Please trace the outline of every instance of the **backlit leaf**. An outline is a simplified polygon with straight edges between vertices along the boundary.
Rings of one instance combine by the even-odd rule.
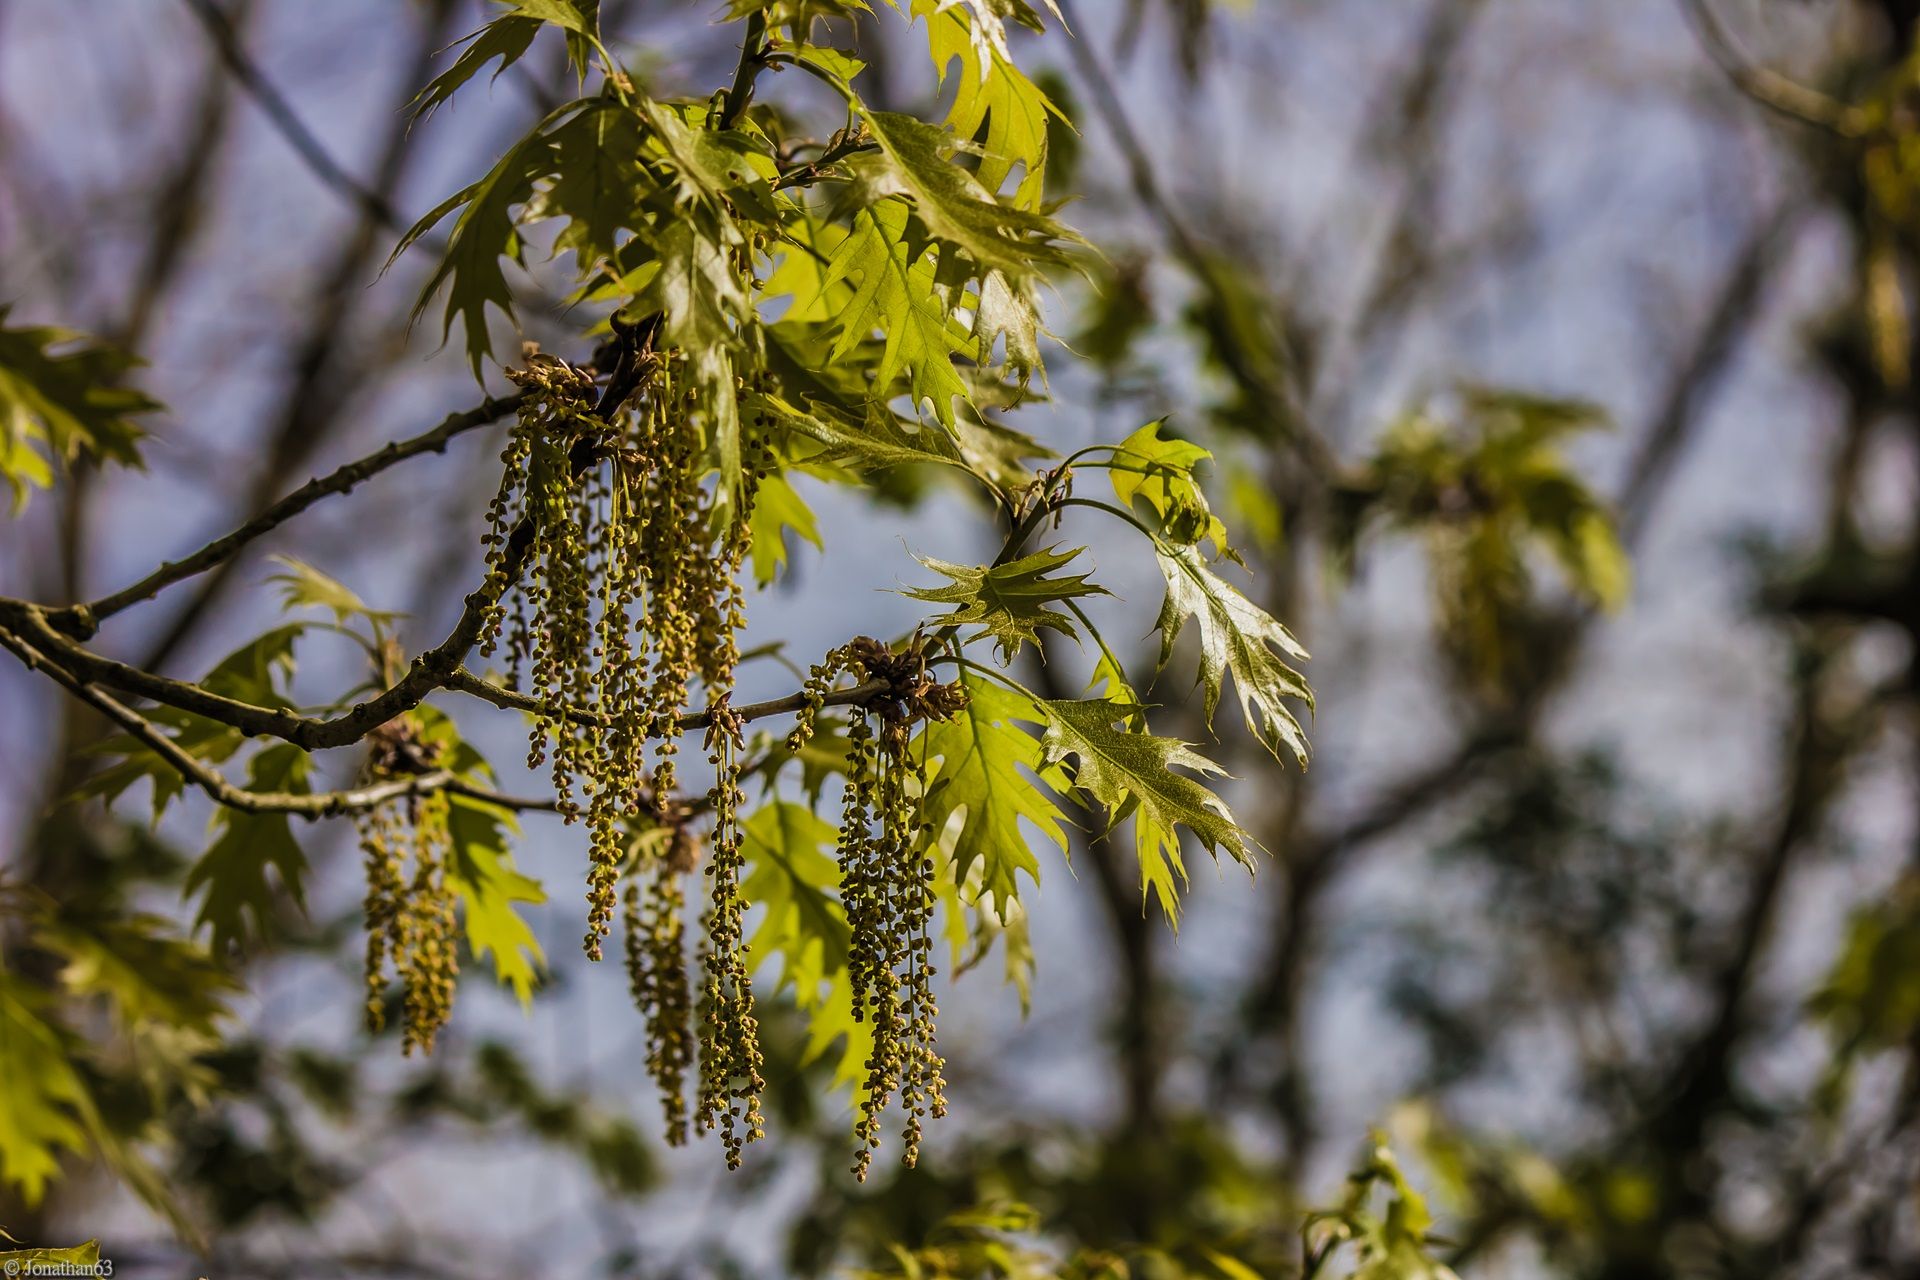
[[[1187,880],[1178,837],[1181,827],[1193,833],[1216,857],[1222,850],[1251,868],[1250,840],[1234,819],[1223,800],[1199,781],[1171,771],[1176,767],[1205,776],[1221,775],[1221,769],[1180,741],[1129,728],[1115,728],[1116,721],[1133,721],[1140,709],[1106,699],[1041,701],[1047,727],[1041,743],[1043,760],[1051,766],[1074,760],[1073,783],[1104,806],[1115,823],[1130,814],[1135,820],[1135,843],[1141,866],[1143,901],[1149,890],[1157,896],[1170,921],[1178,922],[1178,895]]]
[[[217,841],[188,871],[183,893],[204,895],[194,925],[210,930],[210,950],[217,957],[262,938],[268,930],[282,895],[304,910],[304,876],[308,865],[284,813],[249,814],[221,807],[212,818]],[[265,748],[252,758],[246,787],[257,792],[309,793],[309,758],[298,746],[288,743]]]
[[[519,830],[510,812],[480,800],[455,794],[449,796],[448,824],[450,855],[446,869],[446,884],[459,900],[470,952],[479,961],[491,956],[497,981],[512,988],[523,1006],[529,1005],[543,955],[538,939],[514,905],[518,903],[540,904],[547,900],[541,884],[516,870],[507,840]]]
[[[134,467],[141,466],[138,446],[144,432],[130,420],[163,407],[142,392],[120,385],[126,375],[142,363],[127,353],[68,330],[45,326],[5,327],[8,309],[0,306],[0,477],[11,487],[14,513],[24,508],[30,489],[51,486],[54,463],[63,466],[80,457]]]
[[[48,1182],[58,1175],[61,1150],[80,1152],[85,1149],[85,1122],[92,1112],[92,1098],[74,1066],[73,1048],[65,1033],[41,1017],[39,989],[11,973],[0,971],[0,1079],[6,1083],[0,1090],[0,1179],[17,1189],[27,1205],[38,1204]]]
[[[921,564],[951,579],[949,586],[911,589],[903,593],[918,600],[958,606],[949,612],[927,620],[930,626],[979,626],[993,636],[1002,663],[1010,661],[1024,643],[1039,645],[1041,629],[1049,629],[1070,637],[1077,635],[1071,616],[1047,606],[1066,599],[1109,594],[1082,574],[1049,577],[1075,559],[1085,548],[1068,551],[1043,550],[1004,564],[970,567],[917,556]]]
[[[1209,724],[1218,706],[1225,678],[1230,674],[1249,729],[1278,758],[1283,746],[1304,768],[1309,754],[1304,731],[1285,701],[1296,698],[1311,709],[1314,698],[1305,680],[1286,660],[1305,660],[1307,654],[1285,627],[1208,568],[1196,548],[1156,540],[1156,557],[1168,587],[1157,625],[1162,637],[1160,663],[1164,667],[1188,616],[1196,621],[1200,643],[1200,677]]]
[[[970,702],[949,720],[929,722],[911,750],[929,761],[925,819],[938,840],[958,824],[951,851],[956,883],[968,883],[978,870],[981,892],[1002,920],[1016,907],[1021,874],[1037,884],[1040,868],[1023,819],[1035,834],[1065,852],[1067,845],[1062,812],[1048,789],[1036,781],[1045,769],[1039,740],[1020,726],[1044,724],[1043,713],[1023,695],[971,674],[961,675]]]

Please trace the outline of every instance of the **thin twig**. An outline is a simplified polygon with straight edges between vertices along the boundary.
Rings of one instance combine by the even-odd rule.
[[[376,344],[361,361],[348,358],[346,345],[369,295],[364,287],[378,263],[388,231],[376,209],[362,205],[314,278],[317,284],[294,313],[299,318],[283,349],[288,377],[256,451],[261,463],[236,510],[242,514],[262,509],[290,485],[341,424],[345,405],[374,386],[379,372],[407,348],[399,341]],[[431,73],[436,55],[448,42],[460,0],[427,0],[410,36],[411,50],[399,65],[399,97],[369,178],[371,191],[382,201],[394,201],[418,149],[404,106]],[[198,581],[196,588],[142,652],[139,665],[161,670],[210,616],[239,573],[242,557],[223,560]]]
[[[1710,0],[1679,0],[1681,8],[1709,57],[1739,92],[1779,114],[1854,140],[1869,132],[1868,121],[1859,109],[1821,93],[1768,68],[1753,63],[1742,54],[1712,8]]]
[[[212,0],[183,0],[206,29],[225,66],[311,170],[326,186],[350,199],[395,232],[404,232],[407,225],[388,200],[346,171],[296,113],[289,101],[248,56],[232,23]]]
[[[86,605],[47,611],[47,621],[56,628],[81,637],[90,636],[101,621],[154,596],[164,588],[204,572],[235,554],[239,549],[308,509],[323,498],[348,492],[372,476],[410,458],[429,452],[443,452],[447,443],[460,434],[494,422],[516,411],[524,396],[518,395],[490,400],[476,408],[450,415],[430,431],[388,445],[374,454],[344,465],[326,476],[308,482],[240,526],[178,561],[165,563],[133,585]]]
[[[605,725],[605,715],[579,708],[557,708],[532,697],[507,688],[460,668],[444,684],[445,689],[466,693],[498,707],[589,726]],[[733,717],[743,722],[803,711],[809,703],[804,690],[778,698],[729,708]],[[854,686],[825,694],[821,706],[865,705],[883,697],[893,688],[887,680],[872,679]],[[712,722],[711,710],[685,713],[674,722],[680,732],[704,728]]]

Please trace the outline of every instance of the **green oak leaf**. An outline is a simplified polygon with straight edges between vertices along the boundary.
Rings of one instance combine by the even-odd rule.
[[[508,15],[495,20],[465,38],[466,47],[450,68],[431,81],[412,101],[415,120],[427,117],[490,63],[498,58],[500,64],[493,72],[494,80],[523,56],[538,33],[541,23],[537,19]]]
[[[1211,452],[1191,442],[1158,435],[1167,420],[1158,419],[1138,429],[1115,448],[1108,462],[1108,476],[1122,507],[1132,508],[1138,500],[1154,511],[1170,541],[1193,544],[1204,537],[1212,541],[1217,553],[1226,551],[1226,528],[1213,514],[1193,472],[1199,462],[1212,458]]]
[[[829,357],[839,362],[876,331],[884,335],[885,344],[873,371],[873,385],[885,394],[899,372],[907,375],[907,389],[916,407],[930,402],[939,421],[950,428],[954,420],[953,400],[966,395],[967,388],[952,364],[952,356],[972,351],[972,335],[955,320],[936,288],[935,254],[925,246],[910,246],[907,235],[909,211],[899,200],[884,200],[856,214],[851,233],[840,242],[828,262],[827,285],[846,280],[855,287],[842,310],[845,320]]]
[[[641,231],[647,224],[645,201],[657,191],[654,182],[640,161],[646,123],[638,113],[611,99],[596,101],[551,131],[549,137],[553,150],[552,177],[529,201],[522,220],[528,222],[551,217],[566,218],[567,224],[554,238],[554,253],[573,252],[579,273],[587,276],[599,262],[621,261],[622,231]]]
[[[830,853],[837,838],[836,828],[802,805],[776,799],[753,813],[742,826],[742,852],[749,869],[741,893],[764,913],[748,946],[758,965],[777,955],[781,960],[780,988],[793,987],[796,1001],[803,1010],[817,1007],[826,997],[828,985],[845,970],[850,939],[849,928],[836,895],[840,880],[839,868]]]
[[[749,525],[751,558],[756,584],[763,588],[771,584],[790,561],[788,532],[820,549],[823,545],[817,522],[811,510],[790,483],[780,474],[772,473],[759,480]]]
[[[143,1022],[209,1032],[226,1011],[226,997],[240,990],[239,982],[203,948],[175,934],[172,923],[158,916],[146,914],[119,915],[101,912],[81,916],[58,914],[42,923],[34,932],[35,941],[65,960],[60,982],[69,992],[82,997],[104,997],[129,1031]]]
[[[721,232],[706,218],[691,216],[678,217],[654,242],[661,268],[633,305],[637,313],[657,311],[662,315],[662,342],[686,353],[688,376],[704,388],[699,403],[709,453],[719,473],[721,490],[729,505],[741,484],[741,429],[733,354],[740,325],[751,322],[751,304],[730,260]]]
[[[356,616],[366,620],[378,638],[386,628],[403,616],[395,612],[372,609],[351,589],[331,576],[290,555],[277,555],[272,558],[283,570],[269,576],[268,581],[280,587],[282,609],[288,611],[298,608],[319,608],[331,611],[337,623],[344,624]]]
[[[543,953],[535,934],[515,908],[516,903],[540,904],[547,900],[540,882],[516,870],[507,840],[518,828],[510,811],[477,799],[456,794],[449,796],[448,827],[451,851],[446,868],[446,885],[460,900],[469,950],[477,960],[491,956],[497,981],[512,988],[523,1007],[529,1006]]]
[[[1305,680],[1285,659],[1304,660],[1308,655],[1284,626],[1209,569],[1194,546],[1178,546],[1156,538],[1156,557],[1168,587],[1156,627],[1163,637],[1159,662],[1163,669],[1188,616],[1195,618],[1200,635],[1200,681],[1204,690],[1205,711],[1209,724],[1219,703],[1225,677],[1230,674],[1249,729],[1278,759],[1283,745],[1303,768],[1309,753],[1303,728],[1284,702],[1293,697],[1312,709],[1313,695]]]
[[[1065,246],[1076,238],[1061,224],[1044,214],[998,202],[976,176],[956,162],[955,136],[948,130],[903,114],[868,109],[864,116],[887,164],[867,177],[867,186],[876,194],[903,195],[911,200],[916,217],[931,238],[964,254],[976,277],[998,271],[1014,282],[1027,283],[1045,267],[1069,264]],[[943,262],[943,280],[952,276],[952,264]]]
[[[1073,561],[1086,548],[1078,548],[1062,553],[1049,548],[1004,564],[970,567],[917,556],[920,564],[951,579],[950,585],[934,588],[914,588],[903,593],[914,599],[959,606],[948,613],[927,620],[933,626],[979,626],[994,638],[1001,662],[1008,662],[1026,642],[1038,647],[1042,628],[1077,638],[1071,616],[1047,607],[1062,600],[1111,593],[1088,581],[1088,575],[1049,576]]]
[[[1038,883],[1039,865],[1022,820],[1064,853],[1067,845],[1063,814],[1048,788],[1036,782],[1047,772],[1039,740],[1020,726],[1044,724],[1044,715],[1027,696],[968,673],[961,676],[970,702],[949,720],[928,722],[912,751],[929,762],[924,818],[936,839],[951,838],[955,882],[966,885],[979,874],[979,896],[993,901],[995,915],[1004,920],[1017,908],[1019,875]]]
[[[24,508],[31,489],[51,487],[55,464],[65,465],[80,457],[140,468],[139,443],[145,433],[130,420],[135,416],[156,411],[164,407],[140,391],[117,384],[142,361],[124,351],[72,331],[48,326],[5,327],[8,308],[0,307],[0,476],[11,489],[14,514]]]
[[[14,1267],[26,1263],[49,1264],[64,1264],[92,1268],[101,1263],[98,1239],[91,1239],[77,1246],[0,1251],[0,1264],[4,1264],[6,1274],[20,1274]],[[60,1272],[49,1270],[38,1274],[89,1274],[85,1272]]]
[[[1047,725],[1041,744],[1043,762],[1050,767],[1074,759],[1073,783],[1103,805],[1116,823],[1130,814],[1135,820],[1135,845],[1141,865],[1143,901],[1150,891],[1157,896],[1171,923],[1178,924],[1178,893],[1187,877],[1180,850],[1179,829],[1185,827],[1216,857],[1223,850],[1251,869],[1251,841],[1222,800],[1200,781],[1171,771],[1176,767],[1207,776],[1220,776],[1223,770],[1184,743],[1140,730],[1115,727],[1116,721],[1133,722],[1142,709],[1107,699],[1041,701],[1038,705]]]
[[[388,260],[388,266],[423,235],[457,209],[461,211],[448,238],[444,256],[422,290],[411,315],[416,322],[444,287],[448,296],[443,315],[443,339],[450,334],[455,318],[462,320],[469,362],[477,378],[492,349],[487,327],[487,308],[491,305],[510,317],[513,311],[512,294],[500,264],[502,257],[523,264],[525,255],[513,210],[531,200],[537,183],[554,171],[556,148],[548,129],[590,103],[572,102],[555,109],[497,162],[483,178],[453,195],[425,215],[404,234]]]
[[[296,622],[273,628],[224,657],[200,683],[210,692],[265,707],[290,709],[293,705],[281,690],[294,672],[294,644],[306,629],[306,624]],[[146,780],[152,784],[153,818],[156,823],[173,801],[185,793],[186,780],[172,764],[132,735],[115,734],[88,748],[88,754],[119,758],[75,788],[74,798],[98,796],[110,803],[139,781]],[[229,761],[246,743],[245,735],[231,726],[181,710],[157,705],[143,713],[182,749],[206,763],[216,765]]]
[[[960,139],[980,138],[981,152],[975,175],[988,190],[997,192],[1016,167],[1023,172],[1012,200],[1019,208],[1038,209],[1043,195],[1048,149],[1048,117],[1065,122],[1065,118],[1048,96],[998,49],[989,47],[983,60],[974,39],[975,25],[955,6],[927,13],[929,50],[943,88],[955,59],[959,64],[954,99],[945,122]]]
[[[75,1048],[64,1031],[41,1016],[42,991],[23,979],[0,970],[0,1077],[6,1084],[0,1091],[0,1179],[16,1188],[29,1206],[39,1203],[48,1182],[59,1175],[60,1151],[83,1152],[86,1146],[86,1126],[95,1114],[91,1094],[75,1067]]]
[[[189,869],[183,891],[188,896],[205,893],[194,926],[210,929],[210,949],[217,958],[264,935],[282,891],[304,910],[303,878],[308,865],[284,813],[250,814],[222,807],[213,814],[213,829],[220,834],[211,848]],[[265,748],[250,760],[247,788],[257,792],[308,793],[310,758],[296,745],[288,743]],[[269,867],[277,874],[279,890],[267,879]]]

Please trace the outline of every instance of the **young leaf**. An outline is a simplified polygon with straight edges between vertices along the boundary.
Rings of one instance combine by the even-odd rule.
[[[188,871],[183,894],[205,893],[194,926],[210,929],[210,949],[216,958],[265,934],[279,896],[266,874],[270,867],[275,871],[281,890],[304,910],[303,879],[307,864],[284,813],[249,814],[221,807],[214,815],[213,829],[220,833],[214,845]],[[248,789],[261,792],[308,793],[309,757],[298,747],[288,742],[261,750],[250,762]]]
[[[512,0],[514,15],[551,23],[573,33],[584,35],[597,35],[597,18],[598,0],[587,3],[577,3],[573,0]]]
[[[1086,548],[1077,548],[1062,554],[1050,548],[1004,564],[968,567],[917,556],[921,564],[953,580],[947,587],[911,589],[903,593],[918,600],[957,605],[953,611],[928,620],[930,626],[977,625],[994,637],[1002,664],[1011,660],[1024,642],[1038,646],[1040,629],[1050,629],[1071,637],[1077,636],[1070,616],[1046,606],[1070,598],[1109,594],[1105,589],[1088,581],[1088,575],[1047,576],[1075,559]]]
[[[989,47],[983,59],[974,40],[974,25],[957,6],[927,13],[930,54],[943,87],[952,62],[959,60],[958,83],[946,123],[960,139],[981,138],[982,148],[976,176],[989,191],[998,192],[1016,166],[1024,172],[1012,199],[1017,207],[1038,210],[1044,192],[1049,116],[1064,122],[1065,118],[1044,92],[998,49]]]
[[[780,988],[793,987],[798,1006],[805,1011],[818,1007],[827,996],[827,986],[845,970],[850,937],[847,923],[835,895],[840,881],[839,868],[826,851],[834,846],[837,830],[806,807],[777,799],[756,811],[743,826],[743,854],[750,869],[742,888],[743,895],[763,909],[762,921],[748,945],[758,965],[777,954],[781,959]]]
[[[230,653],[199,683],[210,692],[266,707],[285,708],[292,706],[281,690],[293,671],[293,645],[306,628],[304,623],[293,623],[272,629]],[[90,753],[121,758],[85,781],[74,793],[76,797],[99,796],[109,803],[142,779],[152,782],[153,819],[156,823],[171,803],[185,792],[186,780],[172,764],[131,735],[117,734],[101,741]],[[162,706],[144,712],[147,718],[170,733],[175,744],[205,763],[218,765],[232,758],[247,741],[238,729],[190,713]]]
[[[810,508],[781,474],[773,473],[762,478],[758,484],[750,524],[750,551],[756,584],[763,588],[769,585],[789,562],[788,532],[820,549],[823,545],[817,523]]]
[[[1006,20],[1010,19],[1036,32],[1044,29],[1038,13],[1026,0],[911,0],[910,5],[903,5],[902,0],[889,0],[894,6],[913,17],[965,10],[969,19],[970,39],[984,75],[992,57],[1007,59],[1010,55],[1005,27]],[[1058,21],[1060,15],[1054,0],[1042,0]]]
[[[1210,724],[1219,701],[1225,676],[1230,673],[1249,729],[1278,759],[1283,745],[1304,768],[1309,750],[1303,729],[1284,701],[1289,698],[1299,699],[1311,710],[1314,697],[1304,678],[1284,660],[1304,660],[1308,655],[1284,626],[1207,568],[1195,546],[1177,546],[1156,538],[1156,556],[1168,588],[1156,627],[1163,636],[1159,664],[1165,667],[1187,616],[1196,619],[1200,638],[1200,681],[1204,689],[1205,713]]]
[[[1165,419],[1158,419],[1134,431],[1111,455],[1108,465],[1109,480],[1122,507],[1131,508],[1138,499],[1154,512],[1171,541],[1194,544],[1204,537],[1212,540],[1217,553],[1226,550],[1226,526],[1212,512],[1193,474],[1196,464],[1213,456],[1208,450],[1186,441],[1158,436]]]
[[[445,255],[423,289],[411,315],[416,321],[444,286],[447,292],[442,339],[449,335],[455,318],[462,319],[469,361],[477,377],[491,350],[486,313],[489,304],[511,317],[514,303],[499,261],[504,257],[522,263],[523,250],[512,211],[532,196],[536,182],[553,171],[555,147],[546,130],[582,106],[576,101],[554,110],[502,157],[483,179],[457,193],[422,217],[401,239],[388,260],[388,265],[423,235],[456,209],[462,210],[449,237]]]
[[[73,1049],[63,1032],[42,1018],[37,1007],[42,993],[27,981],[0,970],[0,1079],[6,1082],[0,1090],[0,1179],[17,1188],[27,1205],[38,1204],[48,1182],[59,1174],[60,1149],[78,1152],[85,1150],[85,1122],[92,1114],[92,1098],[74,1065]]]
[[[1013,282],[1026,283],[1044,266],[1068,263],[1064,243],[1074,239],[1064,226],[1041,213],[999,203],[974,175],[954,162],[954,137],[948,130],[899,113],[868,110],[864,116],[888,163],[873,189],[910,196],[915,214],[933,238],[962,252],[979,278],[997,270]]]
[[[523,56],[537,34],[541,24],[537,19],[507,15],[490,23],[466,38],[467,47],[451,67],[433,80],[414,98],[413,107],[415,120],[427,117],[490,62],[498,59],[500,64],[493,73],[494,80]]]
[[[146,394],[117,384],[142,362],[127,353],[74,332],[52,327],[5,327],[8,308],[0,307],[0,475],[11,488],[15,514],[25,506],[31,487],[48,488],[53,480],[52,462],[64,465],[81,456],[132,467],[141,466],[138,444],[144,433],[130,418],[163,408]]]
[[[332,612],[337,623],[343,624],[357,616],[365,619],[377,635],[402,616],[398,613],[371,609],[356,593],[333,577],[291,556],[277,555],[271,558],[284,567],[282,572],[270,575],[268,581],[280,586],[282,609],[288,611],[300,608],[321,608]]]
[[[934,466],[959,469],[1005,494],[1013,493],[1033,478],[1026,461],[1055,457],[1055,453],[1022,433],[990,420],[957,414],[948,429],[908,419],[872,398],[855,362],[836,364],[823,341],[813,340],[800,328],[783,321],[765,328],[767,367],[777,380],[779,393],[749,393],[752,409],[788,430],[790,446],[797,436],[819,447],[817,452],[797,454],[810,471],[822,466],[844,467],[862,475],[907,466]]]
[[[1143,901],[1149,890],[1157,895],[1171,922],[1177,924],[1178,890],[1187,880],[1179,845],[1179,828],[1190,830],[1215,857],[1223,850],[1251,869],[1250,839],[1238,825],[1223,801],[1202,783],[1172,771],[1176,766],[1206,776],[1221,775],[1221,769],[1180,741],[1114,726],[1116,721],[1131,721],[1141,709],[1106,699],[1041,701],[1047,727],[1041,743],[1044,763],[1054,766],[1075,759],[1074,784],[1107,808],[1116,822],[1131,812],[1135,820],[1135,842],[1141,865]]]
[[[237,980],[204,949],[174,934],[171,923],[153,914],[111,915],[101,913],[78,918],[54,917],[35,929],[35,941],[66,960],[60,979],[67,990],[77,995],[106,997],[124,1027],[131,1031],[142,1022],[208,1032],[226,1011],[225,997],[241,989]]]
[[[535,934],[515,909],[515,903],[541,904],[547,900],[540,883],[516,870],[507,839],[517,828],[511,812],[477,799],[453,794],[449,799],[448,826],[451,853],[446,872],[447,885],[460,900],[469,950],[477,960],[491,955],[497,981],[512,988],[523,1006],[528,1006],[543,953]]]
[[[554,251],[574,253],[579,273],[588,276],[599,262],[618,260],[621,231],[641,231],[647,224],[643,202],[655,189],[652,178],[640,162],[643,139],[643,120],[634,111],[611,99],[599,99],[551,131],[553,178],[529,201],[524,221],[561,216],[569,221],[554,239]]]
[[[1063,852],[1068,848],[1062,813],[1049,789],[1035,781],[1046,771],[1040,742],[1019,725],[1045,723],[1045,715],[1025,696],[985,679],[964,673],[969,703],[949,720],[928,722],[912,751],[929,759],[924,819],[938,840],[957,822],[951,853],[956,883],[968,883],[978,865],[982,898],[991,899],[996,916],[1004,920],[1017,908],[1018,876],[1024,874],[1037,885],[1040,867],[1021,820]]]
[[[966,396],[966,387],[952,365],[952,356],[972,351],[971,335],[958,325],[935,290],[935,254],[930,248],[916,249],[907,242],[908,209],[898,200],[885,200],[861,212],[828,263],[827,283],[858,280],[844,311],[845,321],[829,358],[840,362],[876,330],[884,334],[885,346],[874,369],[873,385],[884,400],[897,374],[905,371],[910,395],[916,408],[930,401],[938,421],[951,428],[954,420],[953,399]]]

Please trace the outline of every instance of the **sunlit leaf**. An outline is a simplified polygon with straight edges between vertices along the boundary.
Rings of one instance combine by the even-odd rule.
[[[139,443],[144,433],[131,419],[163,407],[142,392],[120,385],[128,373],[143,363],[127,353],[74,332],[52,327],[6,327],[8,308],[0,306],[0,476],[10,486],[15,514],[25,506],[30,489],[51,486],[55,464],[63,466],[80,458],[140,467]]]
[[[1291,698],[1311,708],[1314,700],[1306,681],[1287,661],[1305,659],[1307,654],[1285,627],[1207,567],[1195,548],[1156,541],[1156,557],[1168,587],[1157,625],[1162,637],[1160,662],[1164,668],[1187,618],[1194,618],[1200,638],[1200,677],[1209,724],[1218,705],[1226,677],[1230,674],[1249,729],[1278,758],[1283,747],[1304,767],[1309,753],[1304,731],[1286,703]]]
[[[949,612],[927,620],[929,626],[978,626],[994,639],[1002,663],[1009,662],[1024,644],[1040,645],[1040,630],[1051,630],[1070,637],[1077,635],[1071,616],[1048,606],[1073,598],[1108,594],[1104,588],[1090,582],[1087,574],[1055,575],[1086,548],[1068,551],[1043,550],[1003,564],[969,567],[917,556],[922,565],[952,580],[946,587],[910,589],[903,593],[917,600],[957,606]]]
[[[1169,919],[1177,922],[1179,893],[1187,879],[1178,836],[1182,828],[1193,833],[1215,856],[1223,851],[1248,866],[1252,865],[1251,843],[1222,800],[1198,780],[1171,771],[1176,767],[1204,776],[1220,776],[1221,769],[1180,741],[1129,728],[1115,728],[1116,722],[1132,722],[1139,710],[1107,699],[1041,701],[1047,727],[1041,743],[1044,762],[1050,766],[1074,760],[1073,783],[1106,808],[1115,824],[1130,814],[1134,819],[1136,848],[1141,866],[1143,899],[1149,891],[1158,897]]]

